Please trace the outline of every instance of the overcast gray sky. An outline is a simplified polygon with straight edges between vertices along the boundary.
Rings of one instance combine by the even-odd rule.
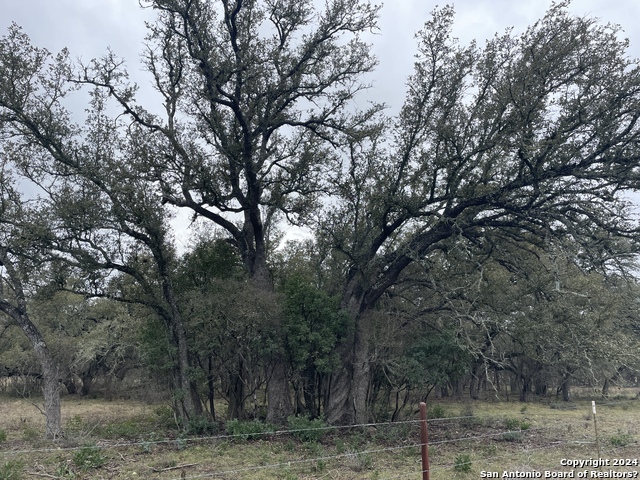
[[[67,46],[72,55],[86,61],[102,54],[110,46],[117,55],[126,59],[130,72],[142,86],[149,80],[140,73],[138,61],[145,33],[144,20],[153,20],[153,12],[139,8],[138,0],[0,0],[3,14],[0,18],[0,28],[4,35],[9,24],[13,21],[22,26],[35,44],[55,52]],[[379,21],[380,31],[374,39],[374,51],[381,62],[374,77],[375,87],[372,100],[385,102],[395,110],[399,107],[404,97],[405,78],[411,73],[415,48],[414,33],[421,28],[436,5],[446,3],[433,0],[397,0],[385,2]],[[461,0],[454,3],[456,11],[455,35],[465,44],[474,38],[481,41],[513,25],[518,33],[542,16],[552,2],[543,0]],[[574,0],[570,8],[576,14],[594,16],[608,22],[620,24],[631,41],[632,56],[640,56],[640,32],[633,31],[640,14],[640,3],[636,0]]]

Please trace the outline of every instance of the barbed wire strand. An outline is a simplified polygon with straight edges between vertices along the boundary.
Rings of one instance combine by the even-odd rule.
[[[208,436],[182,437],[158,439],[139,440],[132,442],[107,443],[92,445],[97,448],[117,448],[129,446],[147,446],[159,444],[174,443],[185,443],[203,441],[213,441],[239,438],[243,438],[265,436],[283,436],[297,433],[313,431],[322,431],[344,429],[353,429],[369,427],[390,426],[397,426],[409,424],[413,424],[417,425],[422,421],[419,419],[402,421],[370,423],[343,425],[330,425],[326,426],[295,429],[277,430],[272,430],[261,432],[254,432]],[[79,450],[88,446],[86,445],[71,447],[58,447],[37,449],[21,450],[0,450],[0,454],[50,453],[50,452]],[[487,416],[467,415],[469,416],[448,417],[428,419],[427,423],[440,423],[448,421],[467,419],[475,419],[484,421],[496,418],[508,418],[505,416]],[[92,430],[96,429],[95,425]]]
[[[421,420],[412,420],[414,421],[394,422],[374,423],[340,426],[272,431],[264,432],[231,434],[212,436],[186,437],[169,438],[154,440],[140,440],[132,442],[125,442],[93,444],[88,444],[70,447],[57,447],[33,449],[13,450],[1,450],[0,454],[16,455],[20,454],[41,453],[47,453],[82,450],[88,447],[103,449],[118,448],[137,446],[148,447],[152,445],[166,444],[170,444],[174,443],[180,445],[184,443],[193,443],[201,441],[206,442],[213,442],[221,440],[240,438],[247,439],[248,437],[263,436],[283,436],[289,434],[331,429],[332,428],[346,428],[369,427],[379,425],[391,426],[401,424],[418,424]],[[497,433],[487,434],[490,436],[500,435],[511,433],[534,431],[542,429],[549,429],[552,427],[539,427],[535,429],[527,429],[509,430]],[[461,437],[454,439],[450,439],[438,442],[430,442],[430,445],[435,445],[439,443],[448,443],[470,439],[486,437],[485,435],[470,437]]]
[[[315,427],[296,429],[278,430],[259,432],[254,432],[231,434],[209,436],[183,437],[169,438],[154,440],[141,440],[130,442],[107,443],[92,445],[97,448],[116,448],[130,446],[145,446],[168,443],[184,443],[202,441],[213,441],[240,438],[245,438],[263,436],[283,436],[291,434],[311,431],[315,431],[371,427],[376,426],[390,426],[406,424],[418,424],[421,420],[408,420],[409,421],[372,423]],[[24,450],[1,450],[0,454],[11,454],[42,453],[62,451],[70,451],[79,450],[86,447],[87,445],[72,447],[60,447]]]
[[[353,458],[362,455],[367,455],[375,453],[381,453],[387,451],[394,451],[411,448],[421,447],[425,444],[419,443],[415,444],[393,447],[389,447],[380,449],[368,450],[326,456],[308,459],[303,459],[268,465],[263,465],[244,467],[237,469],[220,472],[214,472],[186,478],[204,478],[212,476],[231,474],[262,469],[267,469],[288,466],[293,464],[306,463],[331,460],[341,458],[349,457]],[[461,437],[457,439],[450,440],[452,441],[476,440],[489,437],[511,433],[521,433],[521,430],[510,430],[502,432],[470,437]],[[429,446],[448,442],[442,441],[440,442],[429,442]]]

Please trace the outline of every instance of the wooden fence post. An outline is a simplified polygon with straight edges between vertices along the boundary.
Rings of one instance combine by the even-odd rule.
[[[592,410],[594,426],[595,436],[598,455],[599,458],[600,456],[600,445],[598,435],[597,425],[596,416],[596,402],[592,400]]]
[[[427,418],[427,411],[425,402],[420,402],[420,422],[421,442],[422,464],[422,480],[429,480],[429,474],[428,441]]]

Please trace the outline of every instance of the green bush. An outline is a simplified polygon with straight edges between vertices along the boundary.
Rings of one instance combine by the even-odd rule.
[[[370,453],[364,452],[348,449],[346,453],[349,455],[345,459],[347,464],[353,471],[359,472],[373,468],[373,458]]]
[[[528,422],[523,420],[512,418],[509,418],[505,419],[505,427],[510,430],[528,430],[531,426],[532,425]]]
[[[209,417],[203,415],[188,419],[186,427],[186,433],[192,435],[209,435],[217,433],[219,429],[217,423],[212,421]]]
[[[59,478],[75,478],[75,474],[71,465],[71,460],[59,459],[55,472],[55,476]]]
[[[234,436],[239,439],[245,441],[260,438],[264,438],[266,433],[272,432],[276,430],[274,426],[254,420],[255,421],[245,421],[235,419],[227,421],[226,425],[227,434]]]
[[[466,454],[461,454],[456,457],[454,463],[454,470],[457,472],[467,473],[471,471],[472,462],[470,455]]]
[[[6,441],[7,436],[6,431],[5,431],[2,429],[0,429],[0,442],[2,442]]]
[[[161,428],[165,428],[169,429],[171,428],[175,429],[177,427],[176,420],[173,409],[168,405],[161,405],[154,408],[153,412],[157,418]]]
[[[435,419],[446,418],[447,414],[446,410],[443,406],[439,405],[435,404],[437,405],[431,405],[428,409],[427,418],[430,419]]]
[[[86,445],[74,453],[73,458],[73,462],[82,472],[86,472],[91,469],[99,468],[106,464],[107,459],[106,458],[98,447],[90,445]]]
[[[323,420],[319,419],[310,420],[309,418],[302,416],[292,416],[288,418],[288,426],[291,431],[292,435],[304,442],[317,442],[321,440],[327,430],[325,422]]]
[[[31,443],[41,439],[43,434],[38,430],[28,424],[22,425],[22,435],[24,440]]]
[[[509,432],[505,433],[501,436],[502,440],[509,442],[518,443],[522,441],[523,437],[522,433],[518,432]]]
[[[615,447],[624,447],[628,445],[633,442],[633,437],[629,434],[625,434],[618,431],[618,434],[613,436],[609,439],[611,445]]]
[[[404,442],[414,434],[415,424],[411,423],[392,423],[394,424],[382,425],[376,430],[374,437],[377,442],[389,445],[396,445]]]
[[[23,463],[18,460],[10,460],[0,463],[0,480],[15,480],[23,478]]]

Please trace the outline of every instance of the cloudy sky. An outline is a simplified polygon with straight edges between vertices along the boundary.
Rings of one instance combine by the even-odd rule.
[[[153,11],[139,8],[137,0],[0,0],[2,14],[0,18],[0,35],[4,35],[11,22],[17,22],[30,37],[33,43],[55,52],[65,47],[69,48],[71,55],[86,61],[104,54],[108,47],[127,61],[129,72],[144,90],[150,85],[149,78],[142,73],[139,62],[145,30],[144,22],[154,20]],[[435,0],[388,0],[382,10],[379,21],[380,30],[373,38],[374,51],[380,63],[373,78],[375,88],[369,92],[369,100],[387,103],[391,114],[399,109],[404,97],[405,78],[411,73],[415,48],[414,33],[421,28],[431,12],[439,3]],[[456,18],[454,33],[464,45],[474,38],[481,44],[484,40],[512,26],[517,34],[541,17],[551,4],[550,0],[460,0],[455,2]],[[640,16],[640,3],[636,0],[573,0],[570,9],[575,14],[596,17],[602,21],[619,24],[631,43],[629,54],[633,57],[640,57],[640,33],[635,24]],[[183,243],[180,233],[185,234],[187,212],[182,220],[176,219],[177,242]],[[298,235],[291,231],[294,238]]]
[[[81,57],[84,61],[103,54],[109,46],[117,55],[126,59],[130,70],[143,87],[148,80],[141,74],[138,61],[145,32],[144,21],[153,20],[153,12],[139,8],[138,0],[0,0],[3,12],[0,18],[0,28],[3,33],[12,21],[23,27],[34,43],[55,52],[67,46],[74,57]],[[404,97],[404,81],[411,72],[415,48],[414,33],[419,30],[438,2],[434,0],[396,0],[387,2],[381,12],[378,35],[373,38],[374,50],[381,63],[374,77],[375,87],[373,100],[386,102],[394,109],[399,107]],[[456,13],[455,34],[464,44],[474,38],[481,41],[513,25],[518,33],[542,16],[552,2],[545,0],[461,0],[454,2]],[[631,54],[640,57],[640,32],[635,31],[634,24],[640,16],[640,3],[636,0],[574,0],[570,8],[575,14],[599,17],[603,21],[620,24],[631,41]]]

